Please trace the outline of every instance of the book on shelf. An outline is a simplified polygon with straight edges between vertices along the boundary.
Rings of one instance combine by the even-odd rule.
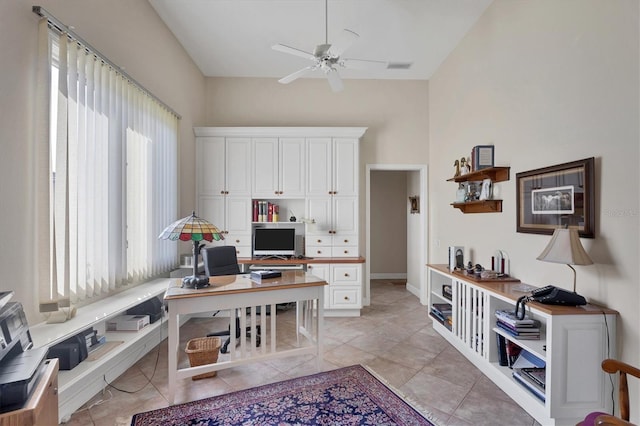
[[[497,324],[502,326],[505,328],[515,332],[540,332],[540,322],[535,319],[533,324],[517,325],[512,325],[501,320],[497,318]]]
[[[523,319],[518,319],[514,311],[502,310],[496,310],[495,313],[496,318],[505,323],[513,326],[534,325],[536,321],[527,314],[526,313]]]
[[[523,368],[519,369],[521,376],[523,376],[543,389],[547,388],[546,387],[546,368]]]
[[[507,357],[507,365],[512,368],[521,351],[521,347],[509,340],[505,338],[505,350]]]
[[[507,357],[506,348],[506,338],[502,335],[498,333],[496,333],[496,340],[498,348],[498,361],[500,366],[508,366],[509,364]]]
[[[515,331],[498,322],[496,327],[502,330],[507,334],[512,337],[524,340],[540,340],[540,331],[520,331],[522,332]]]
[[[257,200],[253,200],[253,204],[252,217],[253,222],[258,222],[259,207],[259,201]]]
[[[516,360],[515,360],[513,364],[513,368],[521,369],[524,368],[545,368],[546,366],[545,361],[539,358],[530,352],[525,349],[521,349]]]
[[[539,399],[544,402],[546,398],[545,391],[539,386],[533,382],[528,380],[526,377],[521,374],[520,370],[513,370],[512,377],[525,388],[528,390]]]

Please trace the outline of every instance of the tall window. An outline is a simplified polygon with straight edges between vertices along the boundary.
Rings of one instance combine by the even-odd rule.
[[[140,283],[172,269],[177,262],[177,246],[157,239],[164,227],[177,218],[177,135],[178,117],[164,105],[74,36],[61,32],[43,18],[40,24],[40,72],[41,97],[48,95],[49,115],[44,114],[40,124],[49,129],[38,142],[39,170],[38,179],[39,273],[41,310],[85,302],[118,290],[123,286]]]

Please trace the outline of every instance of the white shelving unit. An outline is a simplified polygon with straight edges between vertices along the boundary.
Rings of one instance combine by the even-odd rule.
[[[100,334],[104,334],[108,342],[121,342],[94,361],[87,359],[80,363],[73,369],[59,372],[58,380],[59,422],[66,420],[76,410],[105,388],[107,382],[113,381],[147,353],[155,347],[167,336],[166,325],[163,318],[137,332],[105,332],[105,324],[108,319],[123,314],[126,310],[154,297],[162,296],[169,285],[170,279],[162,278],[131,288],[93,304],[79,308],[74,318],[63,323],[53,324],[40,323],[29,328],[35,347],[49,347],[92,327]]]
[[[594,411],[610,412],[612,405],[612,390],[608,375],[601,370],[600,364],[605,358],[616,358],[616,311],[593,305],[574,307],[543,305],[536,303],[527,303],[527,314],[541,322],[541,335],[539,340],[522,340],[512,336],[496,327],[495,310],[514,310],[518,297],[527,294],[517,290],[522,284],[515,282],[482,280],[449,271],[446,265],[429,265],[429,307],[434,303],[452,303],[452,326],[450,330],[437,320],[433,320],[433,328],[465,356],[489,378],[542,425],[574,425],[588,413]],[[498,333],[545,362],[545,380],[544,401],[538,398],[512,376],[513,371],[509,366],[500,366],[497,339]],[[443,296],[442,285],[452,286],[452,300]]]

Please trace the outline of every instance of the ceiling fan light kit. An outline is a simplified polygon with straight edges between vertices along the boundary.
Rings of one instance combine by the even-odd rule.
[[[325,0],[325,43],[317,45],[312,53],[282,44],[273,45],[272,49],[282,52],[305,58],[314,62],[314,64],[301,69],[278,80],[279,83],[287,84],[309,73],[319,69],[324,72],[331,88],[335,92],[341,91],[344,87],[337,68],[358,69],[362,70],[369,69],[387,69],[387,62],[381,61],[357,59],[345,58],[341,58],[342,53],[356,41],[360,36],[356,33],[348,29],[344,29],[333,44],[328,44],[328,11],[327,0]]]

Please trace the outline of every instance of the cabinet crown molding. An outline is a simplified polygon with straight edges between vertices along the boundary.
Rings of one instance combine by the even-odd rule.
[[[194,133],[196,137],[219,136],[223,136],[228,137],[232,136],[239,137],[331,137],[362,138],[368,127],[194,127]]]

